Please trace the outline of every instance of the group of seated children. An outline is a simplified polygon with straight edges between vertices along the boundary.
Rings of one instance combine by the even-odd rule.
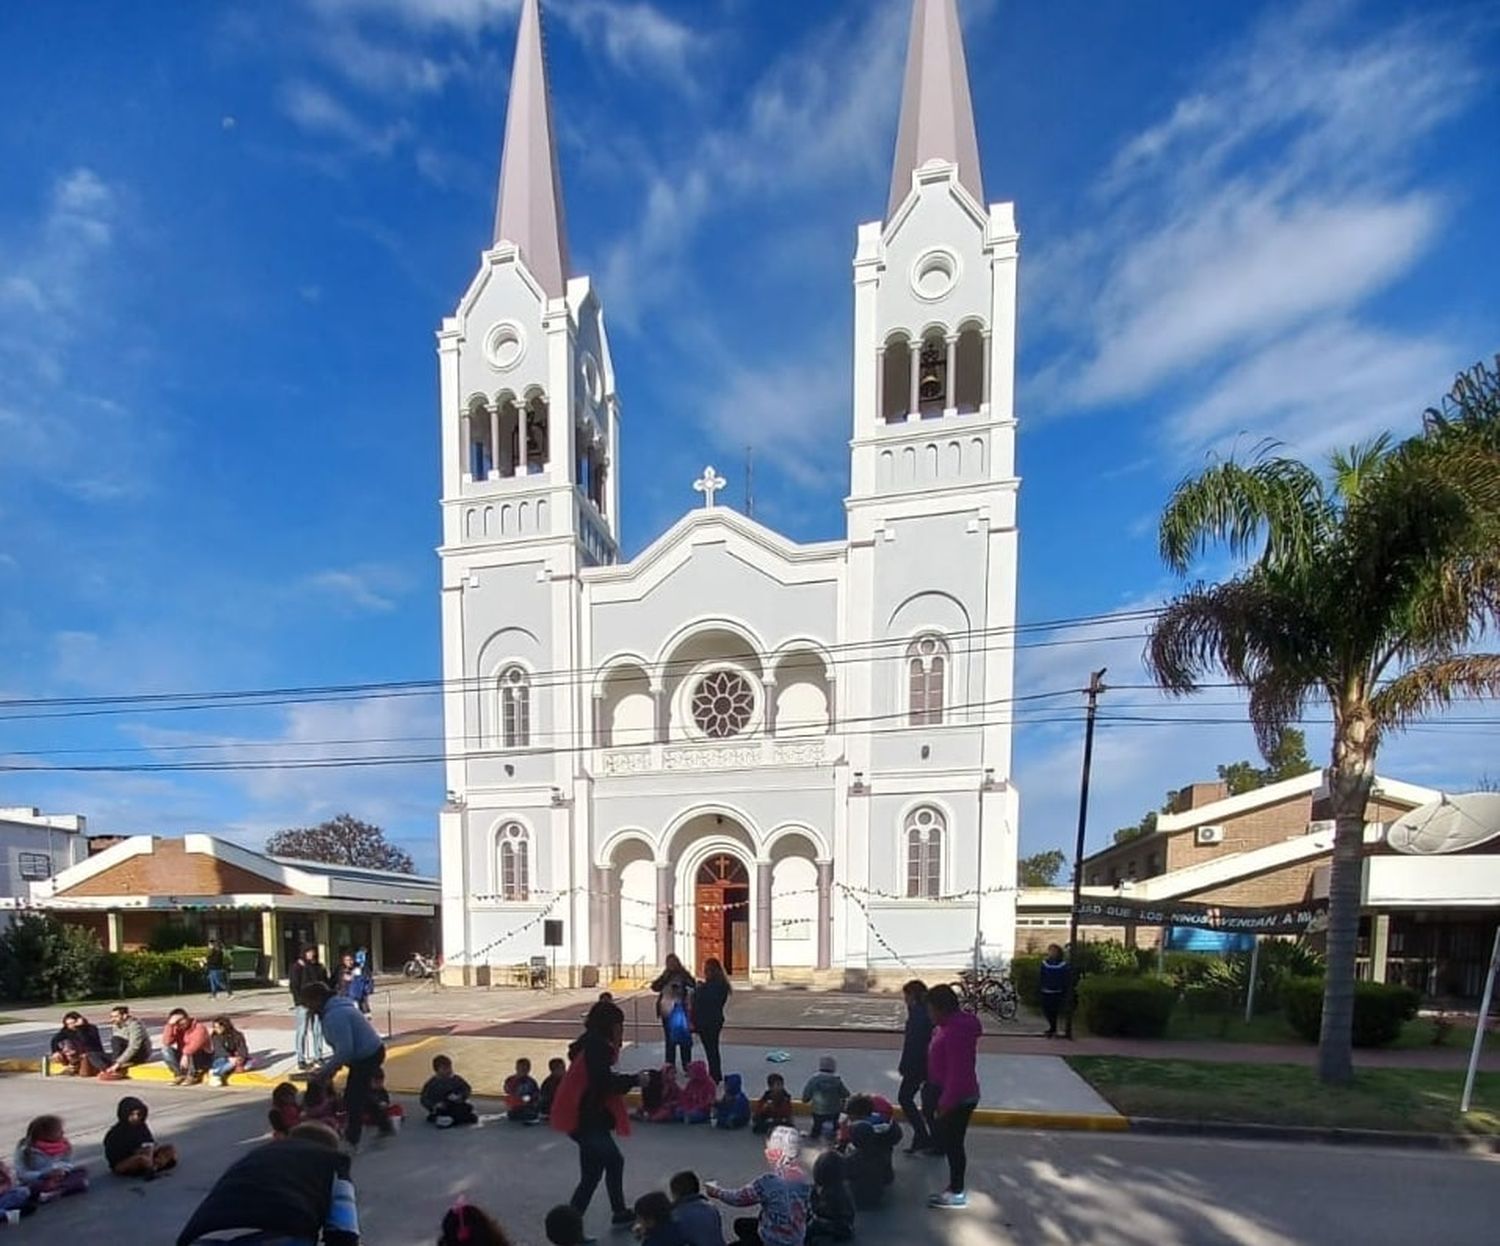
[[[305,1121],[321,1122],[342,1136],[347,1126],[347,1114],[343,1098],[332,1085],[322,1080],[311,1080],[299,1096],[296,1085],[290,1082],[281,1082],[273,1089],[268,1117],[273,1135],[278,1139],[287,1137],[295,1126]],[[404,1107],[391,1101],[383,1069],[372,1075],[369,1090],[369,1103],[366,1109],[364,1124],[373,1127],[384,1127],[388,1124],[399,1128],[404,1118]]]
[[[566,1064],[560,1057],[549,1060],[547,1078],[539,1084],[532,1075],[531,1061],[524,1056],[516,1060],[513,1074],[506,1078],[502,1088],[507,1108],[507,1120],[528,1125],[538,1124],[550,1118],[553,1102],[566,1072]]]
[[[689,1063],[685,1082],[678,1084],[675,1065],[668,1064],[648,1073],[641,1095],[640,1119],[658,1123],[679,1123],[696,1124],[707,1123],[715,1117],[715,1108],[720,1101],[718,1088],[709,1073],[707,1064],[702,1060]],[[743,1097],[736,1083],[735,1095]],[[732,1127],[726,1122],[724,1127]]]

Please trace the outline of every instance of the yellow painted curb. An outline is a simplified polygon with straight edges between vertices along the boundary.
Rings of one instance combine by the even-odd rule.
[[[975,1125],[1004,1128],[1018,1128],[1099,1132],[1127,1132],[1130,1126],[1128,1118],[1115,1114],[1073,1113],[1048,1112],[1027,1110],[977,1108],[970,1121]]]

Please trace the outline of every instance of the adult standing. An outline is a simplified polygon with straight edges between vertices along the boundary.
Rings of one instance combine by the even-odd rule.
[[[302,949],[300,958],[291,965],[289,972],[289,986],[294,1006],[295,1024],[294,1043],[299,1070],[307,1070],[324,1058],[325,1047],[320,1020],[302,1001],[302,992],[306,987],[316,984],[327,986],[329,981],[326,969],[319,961],[317,946],[308,945]]]
[[[209,940],[204,962],[211,998],[215,1001],[221,992],[232,998],[233,992],[229,982],[227,957],[220,941],[215,938]]]
[[[693,1023],[701,1039],[711,1078],[717,1086],[723,1079],[721,1063],[720,1038],[725,1022],[725,1009],[733,990],[719,958],[711,957],[704,962],[705,978],[697,985],[693,999]]]
[[[977,1074],[977,1045],[983,1029],[977,1017],[961,1009],[955,991],[946,984],[939,984],[928,992],[928,1008],[934,1028],[928,1052],[928,1079],[937,1089],[933,1138],[948,1162],[949,1178],[946,1189],[928,1198],[929,1208],[961,1208],[967,1206],[965,1138],[970,1120],[980,1098]]]
[[[316,1068],[310,1077],[328,1085],[341,1067],[348,1070],[344,1095],[347,1121],[345,1135],[351,1147],[358,1146],[366,1119],[375,1103],[371,1084],[382,1070],[386,1052],[380,1036],[352,999],[334,994],[327,984],[319,983],[304,988],[302,1001],[321,1020],[323,1037],[332,1050],[331,1056]],[[384,1110],[375,1112],[382,1137],[395,1131]]]
[[[901,1079],[898,1091],[898,1102],[912,1130],[912,1140],[905,1153],[910,1154],[929,1151],[933,1146],[928,1096],[925,1088],[928,1080],[928,1051],[933,1028],[927,1005],[928,991],[925,983],[919,979],[907,981],[902,990],[907,1012],[898,1071]]]
[[[697,980],[689,973],[675,953],[668,953],[663,970],[650,985],[650,989],[657,992],[657,1013],[663,1029],[665,1053],[664,1063],[671,1066],[680,1052],[682,1070],[686,1072],[692,1059],[691,996]]]
[[[629,1076],[613,1071],[623,1039],[624,1013],[614,1002],[600,999],[588,1010],[583,1033],[569,1048],[570,1065],[554,1099],[550,1121],[553,1128],[566,1133],[578,1146],[580,1177],[569,1203],[581,1215],[585,1212],[602,1177],[605,1182],[614,1226],[633,1223],[634,1214],[623,1193],[624,1158],[613,1135],[629,1133],[629,1120],[622,1095],[644,1080],[645,1075]]]
[[[1050,1038],[1056,1037],[1060,1012],[1067,995],[1069,984],[1070,967],[1060,945],[1053,943],[1048,946],[1046,955],[1039,969],[1039,993],[1042,1010],[1048,1026],[1044,1036]]]

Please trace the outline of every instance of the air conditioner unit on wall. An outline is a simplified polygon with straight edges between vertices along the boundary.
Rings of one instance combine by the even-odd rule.
[[[1195,829],[1195,843],[1200,846],[1221,844],[1224,840],[1225,835],[1224,828],[1218,825],[1204,825]]]

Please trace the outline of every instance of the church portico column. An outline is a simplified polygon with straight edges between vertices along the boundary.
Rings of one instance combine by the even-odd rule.
[[[615,965],[617,958],[613,945],[615,931],[612,897],[613,884],[612,871],[608,866],[591,866],[590,909],[590,959],[601,967]]]
[[[754,968],[764,974],[772,969],[772,900],[773,862],[766,860],[756,860],[756,952]]]
[[[958,334],[946,335],[946,361],[944,407],[945,413],[956,412],[956,386]]]
[[[884,422],[885,418],[885,386],[886,348],[882,346],[877,348],[876,357],[875,384],[875,409],[877,421]]]
[[[675,916],[673,912],[674,894],[674,868],[670,862],[658,862],[656,883],[657,901],[657,965],[661,965],[669,954],[673,952]]]
[[[669,743],[670,713],[670,703],[665,686],[659,686],[652,689],[654,716],[654,728],[653,739],[656,744],[663,745]]]
[[[992,401],[990,392],[992,364],[991,353],[991,344],[992,336],[990,331],[986,330],[982,336],[982,371],[980,397],[981,405],[987,408],[991,406]]]
[[[833,862],[829,860],[817,860],[815,864],[817,875],[816,968],[823,971],[831,967],[832,910],[831,905],[831,894],[833,878]]]
[[[462,475],[472,479],[473,461],[473,446],[472,417],[466,408],[461,414],[460,422],[461,430],[461,448],[462,452],[461,463]]]
[[[500,476],[499,429],[499,403],[489,404],[490,450],[488,472],[488,478],[496,478]]]

